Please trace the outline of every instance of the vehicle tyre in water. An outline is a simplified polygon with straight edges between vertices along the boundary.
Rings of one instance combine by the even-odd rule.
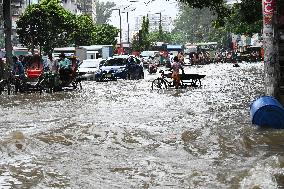
[[[160,78],[155,79],[152,83],[152,90],[157,89],[167,89],[167,85],[165,81]]]
[[[9,81],[7,80],[1,80],[0,83],[0,93],[1,95],[4,94],[10,95],[11,93],[11,85]]]

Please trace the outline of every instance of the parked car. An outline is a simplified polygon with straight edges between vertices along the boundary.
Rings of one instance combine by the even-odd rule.
[[[79,76],[82,80],[95,80],[95,75],[96,73],[99,69],[100,63],[104,60],[100,58],[98,59],[91,59],[83,60],[83,61],[79,66],[78,70]]]
[[[135,62],[131,64],[130,65],[128,61],[129,57],[129,56],[122,55],[124,56],[115,56],[106,60],[103,60],[101,63],[100,68],[96,73],[95,75],[96,81],[114,81],[118,79],[140,79],[144,78],[144,75],[143,68],[139,63],[141,62]]]

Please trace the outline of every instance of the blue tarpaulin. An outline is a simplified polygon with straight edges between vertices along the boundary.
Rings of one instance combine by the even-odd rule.
[[[167,45],[167,49],[170,50],[172,49],[179,50],[177,49],[182,50],[182,45]]]

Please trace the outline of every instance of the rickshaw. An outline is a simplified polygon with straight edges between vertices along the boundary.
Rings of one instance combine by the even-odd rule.
[[[43,87],[42,83],[44,79],[43,75],[44,73],[43,64],[39,55],[34,55],[34,56],[31,63],[28,66],[27,64],[26,72],[26,76],[23,80],[23,85],[22,87],[24,92],[35,91],[43,92],[41,91],[44,90],[44,85]]]
[[[76,89],[79,85],[81,88],[81,80],[76,76],[78,76],[77,72],[78,66],[76,57],[69,57],[72,63],[70,69],[70,73],[66,75],[63,75],[59,73],[53,73],[48,70],[44,70],[44,66],[42,61],[39,55],[34,55],[32,58],[30,57],[26,65],[26,69],[24,78],[18,75],[9,74],[11,75],[8,79],[1,81],[0,86],[0,91],[7,91],[8,94],[13,93],[15,94],[19,92],[28,92],[37,91],[41,93],[43,91],[50,92],[59,91],[63,90],[67,88]]]
[[[164,70],[160,70],[161,76],[152,81],[152,87],[151,85],[152,90],[157,89],[166,89],[170,88],[175,87],[175,84],[172,79],[172,74],[171,72],[166,74],[165,72],[164,74]],[[201,79],[205,77],[207,75],[193,74],[188,74],[182,73],[184,74],[180,74],[180,88],[183,89],[184,89],[190,86],[193,87],[200,87],[202,86],[201,81]]]
[[[27,63],[26,70],[24,68],[20,63],[22,71],[20,72],[15,71],[14,69],[16,68],[16,70],[20,67],[15,67],[9,71],[7,70],[8,75],[5,80],[1,80],[1,91],[5,91],[9,94],[15,94],[19,92],[24,93],[22,92],[34,91],[38,91],[42,92],[42,87],[40,84],[41,77],[43,73],[43,70],[39,60],[40,61],[39,55],[38,57],[33,56],[35,57],[29,57],[30,62],[29,60]],[[38,60],[37,63],[33,60]]]
[[[71,57],[67,57],[71,62],[71,66],[68,70],[68,72],[65,70],[60,69],[59,68],[58,73],[53,73],[49,71],[45,72],[43,76],[44,80],[43,79],[42,84],[44,87],[48,92],[61,91],[67,89],[77,89],[78,87],[82,88],[81,83],[81,79],[77,76],[79,76],[77,70],[78,72],[78,65],[79,65],[75,56],[69,56]]]

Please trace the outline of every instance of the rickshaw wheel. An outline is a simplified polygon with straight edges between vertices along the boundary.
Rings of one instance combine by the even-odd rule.
[[[165,81],[163,79],[159,78],[158,78],[154,80],[153,79],[152,86],[152,90],[157,89],[167,89],[167,85]]]
[[[12,87],[9,81],[5,80],[7,81],[3,81],[1,84],[0,89],[0,94],[3,95],[1,94],[6,95],[10,95],[12,91],[11,92],[12,88]]]
[[[81,83],[77,81],[73,81],[72,84],[73,89],[77,89],[78,87],[79,84],[79,88],[82,89]]]

